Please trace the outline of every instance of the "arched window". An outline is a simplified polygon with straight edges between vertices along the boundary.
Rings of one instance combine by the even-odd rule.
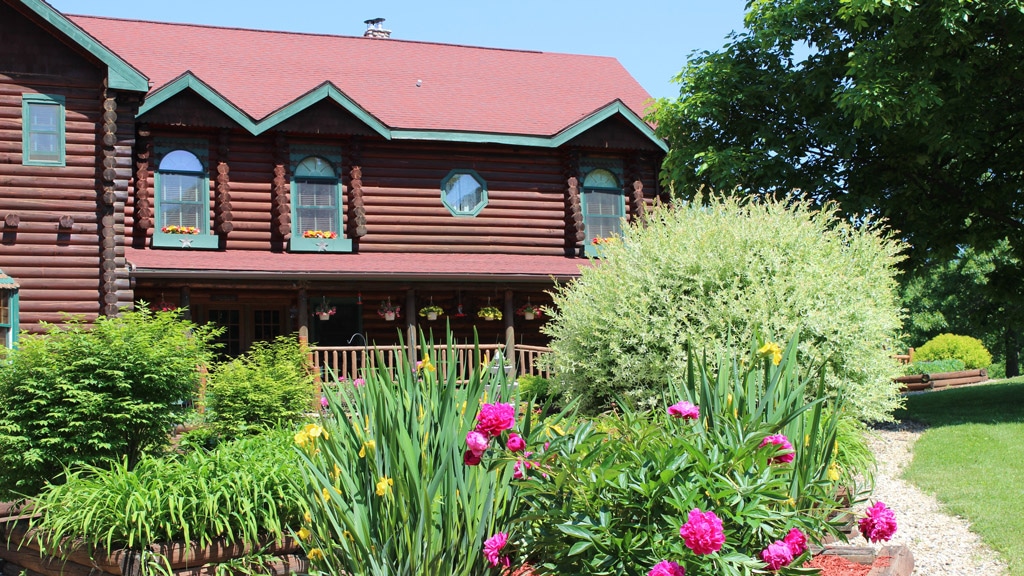
[[[292,233],[288,249],[298,252],[351,252],[351,240],[344,237],[343,202],[341,178],[341,156],[329,147],[297,146],[292,148],[292,174],[291,191]]]
[[[621,235],[621,221],[625,214],[625,200],[621,183],[617,177],[609,170],[601,168],[592,170],[586,174],[583,184],[582,207],[586,236],[586,251],[588,255],[596,255],[594,238],[601,239]]]
[[[310,156],[301,161],[295,170],[292,191],[296,217],[293,231],[301,236],[315,230],[340,235],[339,181],[331,163],[318,156]]]
[[[188,141],[188,143],[170,143],[156,147],[157,167],[155,178],[156,197],[155,208],[157,228],[154,233],[152,246],[170,248],[199,248],[214,249],[218,247],[219,237],[210,234],[210,213],[209,180],[207,168],[205,143]]]

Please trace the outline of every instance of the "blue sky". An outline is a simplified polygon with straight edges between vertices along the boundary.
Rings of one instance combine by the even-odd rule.
[[[393,31],[393,38],[480,46],[600,55],[616,57],[653,97],[677,97],[679,88],[669,80],[680,71],[692,50],[719,50],[729,32],[742,29],[745,0],[651,0],[637,4],[620,0],[521,0],[510,2],[475,0],[290,0],[286,2],[261,0],[174,0],[153,2],[134,0],[48,0],[57,9],[65,13],[276,30],[361,36],[365,29],[364,19],[386,17],[385,27]]]

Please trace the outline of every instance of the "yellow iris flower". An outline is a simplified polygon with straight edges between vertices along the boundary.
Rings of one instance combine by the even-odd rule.
[[[390,493],[393,485],[394,484],[392,479],[384,476],[377,482],[376,487],[376,494],[382,497]]]

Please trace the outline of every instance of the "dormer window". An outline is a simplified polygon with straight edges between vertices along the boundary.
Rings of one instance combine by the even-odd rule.
[[[152,247],[188,249],[216,249],[219,245],[219,237],[210,234],[209,176],[206,166],[206,148],[198,143],[176,147],[162,147],[155,178],[156,194],[155,210],[158,227],[153,236]]]
[[[343,192],[340,177],[340,156],[323,153],[302,156],[294,166],[291,189],[292,221],[292,233],[289,249],[294,252],[351,252],[351,240],[344,237]],[[301,154],[293,154],[293,158]]]
[[[622,220],[625,215],[625,197],[620,179],[609,169],[597,168],[588,172],[584,179],[581,206],[583,212],[586,237],[585,251],[588,256],[598,256],[597,246],[603,239],[622,235]]]

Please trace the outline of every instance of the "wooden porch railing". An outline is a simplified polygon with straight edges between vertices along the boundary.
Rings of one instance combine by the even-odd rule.
[[[384,366],[394,367],[398,365],[399,356],[407,353],[405,347],[394,345],[373,347],[353,346],[311,346],[313,370],[324,380],[345,378],[352,380],[362,376],[361,372],[364,367],[375,369],[381,360]],[[474,346],[469,344],[453,346],[454,359],[449,358],[448,346],[444,345],[433,346],[439,368],[442,372],[452,366],[458,366],[460,373],[456,376],[458,380],[468,380],[474,361]],[[517,345],[514,349],[513,356],[516,372],[515,377],[527,374],[547,377],[550,375],[537,366],[537,357],[546,352],[550,352],[550,348],[535,346]],[[497,354],[504,354],[505,346],[500,344],[479,345],[480,362],[490,364]],[[442,379],[447,377],[446,372],[438,375]]]

